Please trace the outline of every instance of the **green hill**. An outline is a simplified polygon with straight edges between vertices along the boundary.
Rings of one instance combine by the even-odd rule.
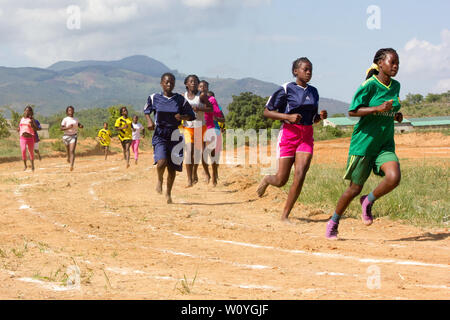
[[[162,73],[170,71],[176,75],[177,79],[175,91],[181,93],[185,91],[183,82],[186,75],[170,69],[162,63],[154,59],[144,56],[132,56],[116,61],[82,61],[76,62],[64,61],[56,63],[46,69],[34,68],[14,68],[0,67],[0,105],[11,105],[16,111],[22,111],[25,105],[30,104],[37,105],[40,114],[49,115],[64,109],[68,105],[73,105],[78,109],[104,108],[116,104],[133,105],[137,110],[143,107],[149,94],[160,91],[160,77]],[[217,99],[226,113],[228,104],[232,102],[232,95],[238,95],[243,92],[251,92],[264,97],[270,96],[279,85],[250,78],[238,79],[204,78],[199,75],[201,79],[206,79],[210,84],[210,89],[214,91]],[[327,109],[330,114],[345,112],[348,104],[337,100],[321,98],[321,108]]]

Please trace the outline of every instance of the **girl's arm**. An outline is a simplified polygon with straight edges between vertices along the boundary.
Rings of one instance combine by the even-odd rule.
[[[33,117],[29,118],[31,119],[30,124],[33,130],[35,131],[39,130],[38,129]]]
[[[147,129],[149,130],[153,130],[155,129],[155,125],[149,114],[145,114],[145,116],[147,120]]]
[[[360,117],[368,115],[377,113],[378,112],[386,112],[392,109],[392,105],[393,101],[392,99],[388,101],[386,101],[381,105],[374,107],[361,107],[356,110],[352,111],[349,111],[349,116],[356,117]]]
[[[302,118],[300,114],[288,114],[280,113],[276,111],[272,111],[265,108],[264,111],[263,115],[267,118],[275,120],[286,121],[284,120],[289,121],[289,122],[294,124],[299,122],[301,119]]]
[[[314,119],[314,123],[317,123],[321,121],[322,120],[327,119],[327,112],[326,110],[322,110],[319,114],[316,115]]]
[[[200,101],[206,106],[197,108],[197,111],[209,112],[213,112],[213,106],[209,100],[206,94],[202,93],[200,96]]]

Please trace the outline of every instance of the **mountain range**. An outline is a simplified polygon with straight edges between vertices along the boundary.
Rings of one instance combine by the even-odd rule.
[[[77,109],[87,109],[97,107],[106,107],[117,104],[132,105],[138,110],[143,107],[149,94],[160,91],[160,76],[165,72],[173,72],[177,78],[175,92],[183,93],[185,90],[183,82],[186,75],[171,69],[164,64],[152,58],[140,54],[115,61],[101,61],[89,60],[76,62],[70,61],[60,61],[47,68],[36,68],[30,67],[18,68],[0,67],[0,106],[8,105],[20,112],[28,104],[34,104],[41,115],[49,115],[65,109],[66,105],[73,105]],[[227,106],[232,100],[232,95],[238,95],[243,92],[250,92],[268,98],[280,85],[251,78],[237,79],[199,77],[210,82],[210,90],[214,91],[219,103],[227,113]],[[329,115],[346,112],[349,104],[338,100],[320,97],[320,108],[327,110]]]

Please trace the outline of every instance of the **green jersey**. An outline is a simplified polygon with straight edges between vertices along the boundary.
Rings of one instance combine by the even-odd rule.
[[[398,81],[392,79],[389,85],[387,86],[380,82],[374,75],[363,83],[358,89],[353,98],[349,111],[354,111],[361,107],[375,107],[381,105],[386,101],[393,100],[393,106],[391,110],[387,112],[379,112],[361,117],[359,121],[354,127],[350,145],[349,154],[353,155],[370,156],[376,155],[383,151],[388,151],[395,152],[394,133],[394,117],[401,107],[399,98],[400,84]]]

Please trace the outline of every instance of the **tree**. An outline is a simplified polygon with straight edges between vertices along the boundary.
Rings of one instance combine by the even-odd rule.
[[[3,113],[0,109],[0,138],[6,138],[10,136],[10,130],[9,132],[10,126],[8,122],[3,115]]]
[[[420,94],[412,94],[410,93],[406,95],[406,100],[408,103],[415,104],[419,104],[423,102],[423,96]]]
[[[439,101],[441,97],[439,94],[434,94],[430,93],[426,96],[425,101],[431,103]]]
[[[11,115],[11,127],[15,129],[17,129],[19,126],[20,120],[22,117],[22,115],[21,114],[17,112],[9,106],[6,106],[6,108],[10,111]]]
[[[245,130],[250,129],[256,129],[254,130],[272,128],[274,121],[263,116],[263,113],[267,99],[254,94],[250,92],[244,92],[237,96],[233,95],[233,100],[228,107],[228,113],[226,119],[228,128],[241,128]]]

